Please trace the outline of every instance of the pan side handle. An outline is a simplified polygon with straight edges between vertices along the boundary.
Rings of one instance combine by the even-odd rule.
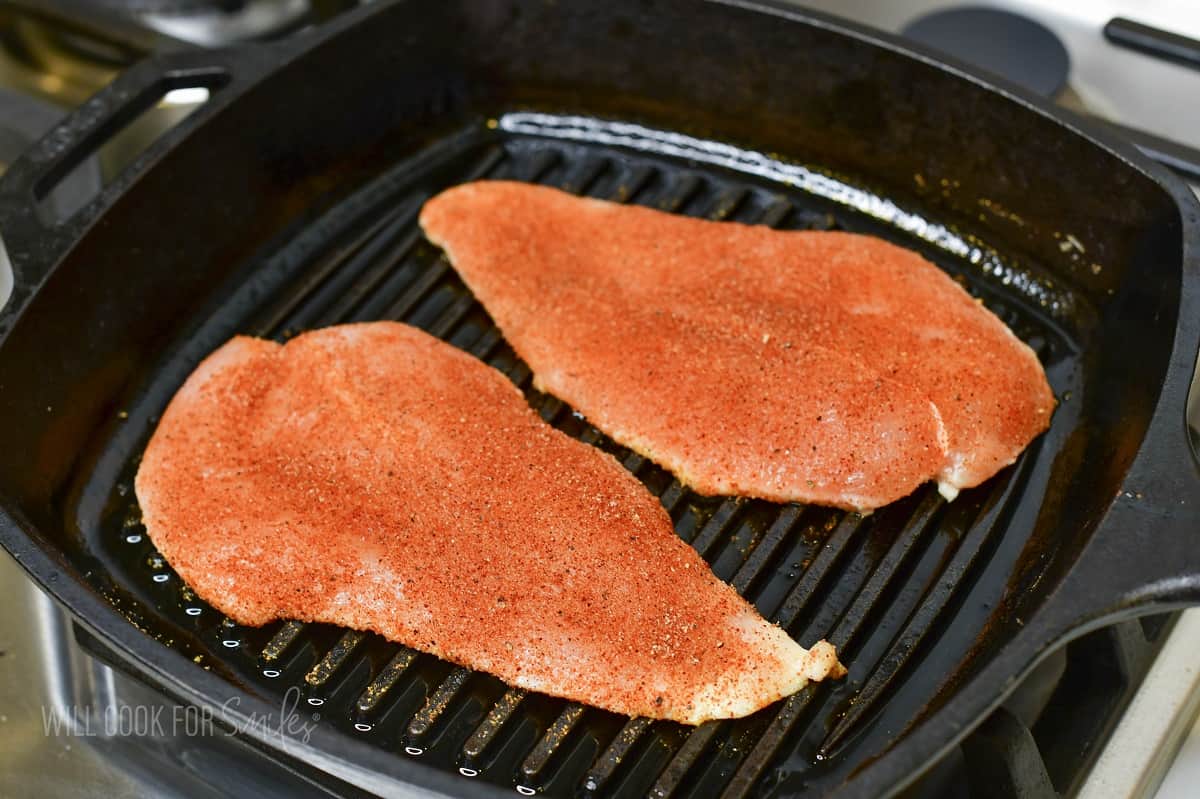
[[[255,46],[214,51],[183,51],[140,61],[63,119],[9,167],[0,181],[0,267],[7,266],[12,274],[12,296],[0,310],[0,338],[4,337],[33,295],[83,234],[147,168],[270,66],[271,53]],[[142,152],[93,198],[64,219],[53,219],[46,201],[57,185],[95,150],[159,101],[167,92],[189,88],[207,88],[210,99]]]

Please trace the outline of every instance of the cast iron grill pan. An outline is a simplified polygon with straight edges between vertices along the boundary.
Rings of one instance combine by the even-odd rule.
[[[981,721],[1052,648],[1101,625],[1200,601],[1200,478],[1183,416],[1200,338],[1200,210],[1186,186],[1060,111],[880,35],[770,1],[497,2],[379,2],[285,43],[156,57],[128,70],[11,165],[0,182],[0,234],[14,273],[14,295],[0,315],[0,542],[118,664],[177,699],[212,709],[266,755],[389,795],[400,785],[456,796],[548,795],[893,795]],[[239,331],[280,339],[322,324],[383,318],[413,322],[503,370],[552,424],[614,454],[668,506],[678,532],[727,580],[802,643],[832,639],[852,670],[845,681],[814,686],[750,718],[689,728],[629,719],[528,693],[357,632],[284,623],[257,630],[230,625],[189,594],[151,548],[131,500],[137,457],[172,394],[201,359]],[[947,506],[929,487],[866,518],[813,507],[694,497],[653,466],[611,444],[555,400],[529,392],[529,375],[447,264],[413,226],[421,202],[446,187],[476,177],[509,177],[688,214],[799,228],[840,228],[871,233],[920,250],[960,281],[1038,351],[1060,401],[1049,430],[1010,468]],[[46,219],[46,197],[92,149],[171,88],[208,87],[213,97],[67,220]],[[258,721],[291,703],[320,721],[303,733]]]
[[[207,323],[281,341],[306,329],[347,322],[388,319],[414,324],[496,367],[522,388],[543,419],[581,440],[612,453],[664,503],[682,537],[762,612],[807,646],[825,636],[835,643],[852,671],[845,681],[815,685],[749,718],[694,727],[634,719],[505,686],[499,681],[361,632],[289,621],[257,629],[235,625],[195,597],[155,551],[145,533],[131,488],[137,461],[126,463],[92,543],[103,566],[94,576],[149,632],[277,703],[296,696],[301,709],[383,749],[518,791],[568,796],[582,791],[607,796],[761,795],[785,773],[818,785],[847,742],[869,733],[883,704],[903,715],[899,681],[925,683],[926,694],[944,674],[935,664],[962,656],[962,643],[945,634],[957,625],[979,628],[988,606],[962,606],[962,594],[991,558],[1004,563],[1015,551],[995,552],[1014,504],[1040,460],[1052,458],[1058,442],[1054,431],[1036,441],[1014,466],[947,506],[930,483],[911,496],[868,517],[821,507],[695,495],[660,468],[608,440],[560,401],[531,389],[531,376],[438,250],[423,239],[415,220],[422,202],[438,189],[465,179],[502,178],[542,183],[582,194],[711,219],[763,224],[783,229],[869,231],[915,247],[913,238],[800,193],[661,158],[535,137],[486,135],[467,131],[338,205],[263,262],[261,272],[283,280],[261,303],[231,297]],[[1038,351],[1060,396],[1070,390],[1077,345],[1025,297],[990,286],[973,267],[931,252]],[[169,397],[181,368],[167,368],[164,385],[149,390],[156,398]],[[175,358],[192,364],[208,347],[183,342]],[[155,418],[125,411],[129,425],[152,431]],[[932,649],[934,659],[919,670],[914,664]]]

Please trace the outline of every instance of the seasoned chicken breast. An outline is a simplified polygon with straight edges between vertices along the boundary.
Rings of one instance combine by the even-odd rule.
[[[1035,354],[943,272],[915,253],[869,236],[835,232],[786,232],[727,222],[711,222],[569,195],[550,188],[500,181],[483,181],[454,187],[426,203],[419,221],[430,240],[439,245],[535,374],[536,385],[564,399],[616,440],[648,456],[703,493],[750,495],[778,501],[801,501],[864,510],[892,502],[933,478],[948,496],[985,480],[1013,460],[1049,422],[1055,401]]]
[[[678,538],[662,505],[612,458],[544,424],[509,380],[481,362],[409,326],[382,322],[309,331],[284,345],[238,336],[203,361],[171,401],[145,452],[135,483],[148,533],[165,558],[198,595],[241,624],[259,625],[281,618],[326,622],[379,633],[392,640],[498,677],[515,686],[576,700],[621,713],[695,723],[748,714],[817,680],[843,673],[831,646],[821,641],[808,651],[763,619]]]

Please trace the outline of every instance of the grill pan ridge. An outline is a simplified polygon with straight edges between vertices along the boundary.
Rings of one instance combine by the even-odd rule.
[[[1040,587],[1064,581],[1063,556],[1044,531],[1073,523],[1069,500],[1085,489],[1057,476],[1084,456],[1088,415],[1098,413],[1093,360],[1114,313],[1021,245],[954,255],[894,221],[857,211],[778,180],[660,148],[508,127],[502,115],[440,130],[401,160],[376,157],[346,168],[338,182],[316,186],[257,247],[157,345],[153,365],[115,392],[53,503],[71,537],[66,545],[47,542],[44,520],[7,500],[4,545],[82,618],[113,659],[188,701],[210,706],[236,696],[245,712],[277,712],[289,687],[299,689],[300,709],[322,719],[310,742],[251,728],[265,747],[383,793],[396,788],[392,778],[450,795],[534,794],[611,796],[754,796],[810,792],[874,796],[899,787],[1003,696],[999,690],[963,703],[968,688],[999,668],[1012,677],[1049,646],[1118,610],[1081,594],[1050,620],[1037,607],[1055,597]],[[815,685],[749,718],[689,728],[614,714],[531,693],[356,631],[284,621],[257,630],[232,624],[190,594],[148,542],[131,490],[139,452],[171,394],[199,359],[238,331],[282,340],[311,327],[374,319],[399,319],[419,326],[499,368],[522,389],[546,422],[613,454],[662,500],[682,537],[726,580],[804,645],[828,636],[852,671],[843,682]],[[558,400],[533,392],[529,374],[438,251],[422,238],[414,222],[422,201],[446,186],[480,177],[517,179],[705,218],[765,224],[782,229],[840,229],[872,233],[920,250],[962,282],[1039,352],[1060,402],[1051,430],[999,476],[947,505],[931,486],[868,517],[815,507],[695,496],[652,463],[610,442]],[[191,130],[255,95],[255,72],[274,67],[269,57],[225,54],[234,76]],[[88,232],[89,215],[138,195],[137,174],[117,181],[95,207],[50,236],[47,252]],[[1179,372],[1191,370],[1196,332],[1181,322],[1161,396],[1182,406]],[[37,164],[23,162],[0,187],[0,217],[26,219],[11,201]],[[138,83],[162,78],[148,67],[96,101],[119,104]],[[1131,482],[1129,497],[1116,499],[1124,524],[1147,524],[1142,506]],[[137,167],[151,180],[154,159],[188,150],[187,128]],[[1077,588],[1103,559],[1083,544]],[[451,83],[431,112],[461,100],[462,86]],[[1195,207],[1172,194],[1193,238]],[[1184,586],[1149,598],[1163,603],[1196,595]],[[0,337],[21,319],[10,310],[0,317]],[[338,27],[300,53],[340,41]],[[1016,653],[1011,643],[1037,635],[1035,649]],[[226,721],[245,730],[246,715],[231,713]],[[212,69],[189,70],[205,81]]]

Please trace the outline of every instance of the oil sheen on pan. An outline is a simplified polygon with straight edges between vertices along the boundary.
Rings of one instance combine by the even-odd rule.
[[[781,231],[729,222],[713,222],[575,196],[550,188],[505,181],[483,181],[456,186],[427,202],[419,218],[427,237],[441,248],[535,375],[535,385],[565,400],[615,440],[651,458],[701,493],[750,496],[869,510],[901,498],[931,479],[947,497],[984,481],[1009,464],[1049,424],[1055,401],[1036,354],[941,270],[917,254],[874,237],[840,232]]]
[[[171,565],[200,596],[239,623],[259,625],[281,618],[326,622],[368,631],[527,688],[628,714],[690,723],[746,715],[817,680],[844,673],[829,643],[818,642],[808,651],[761,617],[680,538],[659,501],[611,457],[543,423],[503,374],[410,326],[380,321],[305,332],[284,345],[247,337],[234,338],[203,361],[173,398],[147,448],[135,481],[149,536]]]

